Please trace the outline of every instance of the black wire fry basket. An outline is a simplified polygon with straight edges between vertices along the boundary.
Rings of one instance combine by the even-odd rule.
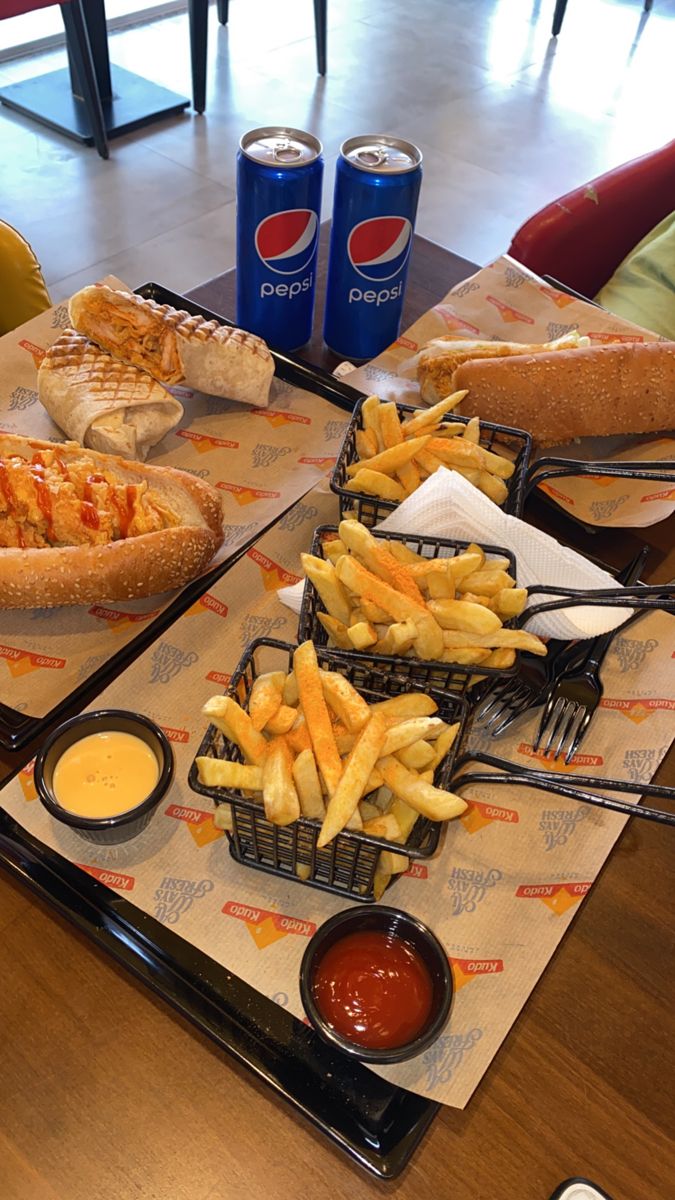
[[[510,668],[420,660],[415,658],[374,654],[368,650],[352,651],[333,649],[332,654],[352,657],[371,671],[398,678],[407,690],[424,690],[431,687],[459,696],[465,695],[474,682],[485,681],[486,690],[496,680],[517,674],[521,651],[516,650],[513,664]],[[371,529],[372,536],[383,543],[389,540],[398,542],[415,553],[429,559],[450,558],[467,550],[471,543],[457,540],[429,537],[419,534],[380,533]],[[328,634],[318,619],[317,612],[326,610],[311,580],[306,577],[298,630],[298,641],[312,640],[317,647],[328,647]],[[316,528],[310,552],[317,557],[326,559],[324,547],[326,541],[339,536],[338,527],[325,525]],[[508,573],[516,579],[516,561],[512,552],[495,546],[481,546],[489,561],[491,555],[507,559],[509,563]],[[517,617],[504,622],[504,629],[517,628]]]
[[[356,432],[363,429],[362,412],[365,396],[356,405],[331,477],[330,488],[339,497],[341,518],[350,515],[370,528],[380,522],[398,507],[398,502],[349,490],[346,486],[349,478],[347,468],[359,461],[356,445]],[[520,517],[524,509],[528,471],[532,447],[532,436],[526,431],[480,421],[480,447],[501,455],[514,463],[514,473],[506,482],[507,496],[501,507],[504,512]],[[441,426],[461,423],[467,425],[471,419],[449,411],[440,421]],[[396,404],[400,419],[406,419],[425,410],[410,405]],[[368,466],[368,459],[361,461],[364,467]]]
[[[377,864],[383,849],[405,855],[410,859],[428,858],[437,850],[442,824],[419,816],[405,845],[345,828],[323,849],[316,848],[322,821],[302,817],[288,826],[277,826],[268,820],[262,803],[241,790],[208,786],[200,782],[197,766],[193,760],[188,777],[189,785],[196,793],[211,798],[217,806],[230,805],[231,819],[227,833],[231,855],[240,864],[360,901],[373,902]],[[319,667],[342,674],[369,704],[415,690],[407,679],[375,671],[357,655],[334,652],[318,645],[316,650]],[[242,656],[225,693],[247,710],[253,683],[260,674],[272,671],[292,672],[295,646],[264,637],[253,642]],[[436,715],[448,723],[461,723],[452,748],[435,770],[433,785],[446,790],[464,735],[469,708],[461,697],[426,688],[427,692],[439,707]],[[244,762],[240,748],[213,725],[209,726],[196,756]]]

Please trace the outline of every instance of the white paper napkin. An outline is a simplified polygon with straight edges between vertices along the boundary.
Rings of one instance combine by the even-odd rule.
[[[491,544],[512,551],[516,557],[518,585],[524,587],[541,584],[559,587],[590,588],[618,587],[613,576],[592,564],[576,552],[563,546],[550,536],[519,519],[506,514],[460,474],[441,467],[377,527],[377,531],[419,534]],[[585,606],[535,616],[525,627],[538,635],[566,640],[591,638],[614,629],[630,616],[632,610],[618,607],[604,608]],[[301,605],[304,583],[280,589],[278,595],[284,604],[298,613]],[[555,598],[547,596],[534,596],[531,605]]]

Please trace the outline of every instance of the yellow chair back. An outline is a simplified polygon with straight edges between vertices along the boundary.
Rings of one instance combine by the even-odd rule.
[[[9,332],[51,306],[51,300],[38,262],[28,242],[10,225],[0,219],[0,335]]]

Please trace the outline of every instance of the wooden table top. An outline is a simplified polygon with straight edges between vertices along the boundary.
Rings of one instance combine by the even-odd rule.
[[[675,973],[670,916],[675,875],[675,843],[671,831],[643,821],[632,821],[481,1085],[464,1112],[443,1108],[404,1175],[393,1184],[378,1183],[362,1173],[271,1094],[29,893],[0,876],[0,1200],[246,1200],[264,1193],[265,1200],[359,1200],[388,1193],[402,1200],[430,1196],[446,1200],[547,1200],[557,1183],[572,1175],[589,1175],[616,1200],[665,1200],[675,1179],[672,1006]],[[531,517],[585,551],[618,563],[644,539],[652,546],[648,575],[658,581],[674,576],[672,521],[634,534],[589,536],[541,505]],[[422,238],[415,238],[404,320],[410,322],[475,267]],[[225,315],[234,315],[234,272],[196,288],[191,296]],[[304,354],[315,362],[332,365],[318,334]],[[7,754],[0,776],[16,764]]]

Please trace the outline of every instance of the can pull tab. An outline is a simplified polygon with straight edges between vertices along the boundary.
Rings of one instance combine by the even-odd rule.
[[[274,160],[283,163],[296,163],[302,156],[302,151],[299,147],[294,145],[289,141],[285,139],[277,142],[274,147]]]
[[[368,168],[376,168],[384,164],[388,159],[388,153],[383,149],[364,149],[359,152],[356,157],[359,163]]]

